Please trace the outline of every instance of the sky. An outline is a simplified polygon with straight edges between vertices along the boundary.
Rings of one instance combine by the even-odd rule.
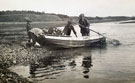
[[[0,0],[0,11],[5,10],[27,10],[38,11],[48,13],[65,14],[71,16],[77,16],[82,13],[84,13],[86,17],[87,16],[103,16],[101,17],[108,16],[134,16],[135,14],[135,0]]]

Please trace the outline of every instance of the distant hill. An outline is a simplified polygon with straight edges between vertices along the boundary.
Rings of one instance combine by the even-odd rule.
[[[0,11],[0,22],[25,22],[24,16],[25,17],[29,17],[32,21],[37,22],[41,22],[56,21],[67,21],[72,19],[74,22],[78,22],[78,16],[70,17],[66,15],[61,14],[47,13],[43,12],[29,11]],[[101,17],[95,16],[97,17],[87,17],[88,19],[91,23],[106,22],[121,21],[130,20],[134,20],[135,18],[135,17],[118,16],[111,16],[105,17]]]
[[[50,14],[42,12],[28,11],[0,11],[0,22],[25,22],[25,21],[24,17],[28,17],[33,21],[38,22],[36,21],[40,22],[53,21],[62,21],[65,20],[63,21],[68,20],[70,19],[67,15],[57,14],[51,14],[50,12]]]
[[[33,21],[59,21],[63,20],[59,17],[55,15],[48,15],[44,14],[40,15],[36,14],[14,14],[10,15],[0,15],[0,22],[25,22],[25,21],[24,17],[28,17]]]
[[[91,23],[95,23],[106,22],[113,22],[120,21],[133,20],[135,19],[134,17],[120,16],[111,16],[105,17],[101,17],[95,16],[97,17],[87,17],[87,18]]]

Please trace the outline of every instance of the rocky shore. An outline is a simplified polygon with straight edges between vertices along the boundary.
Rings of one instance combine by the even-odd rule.
[[[21,77],[15,73],[10,71],[11,70],[5,69],[0,68],[0,83],[34,83],[25,78]]]
[[[47,54],[51,52],[46,51],[48,50],[44,48],[44,49],[40,47],[27,47],[26,44],[28,42],[23,41],[25,42],[18,43],[2,42],[0,42],[0,50],[1,48],[0,53],[0,83],[33,83],[27,79],[20,76],[10,71],[8,68],[14,65],[21,64],[27,64],[31,63],[32,60],[37,61],[37,60],[46,56],[50,54]]]

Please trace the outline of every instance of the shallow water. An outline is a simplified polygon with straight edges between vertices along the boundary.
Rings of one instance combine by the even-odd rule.
[[[123,44],[119,46],[114,46],[110,44],[107,46],[103,48],[83,48],[71,49],[55,50],[51,50],[51,56],[48,56],[37,61],[34,61],[27,65],[23,66],[24,65],[19,65],[11,67],[10,69],[15,72],[36,82],[43,83],[91,83],[106,83],[104,82],[111,83],[135,83],[135,50],[134,52],[135,46],[135,24],[129,24],[109,23],[100,23],[96,24],[91,24],[91,28],[101,33],[106,33],[105,36],[106,36],[113,39],[118,39]],[[79,31],[79,29],[75,25],[75,29]],[[97,35],[92,32],[91,33],[93,35]],[[80,35],[79,32],[78,35]]]

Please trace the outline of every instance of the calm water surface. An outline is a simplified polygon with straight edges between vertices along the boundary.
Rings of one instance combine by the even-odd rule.
[[[119,46],[114,46],[110,44],[107,46],[103,48],[84,48],[70,49],[56,50],[52,50],[51,55],[53,56],[49,56],[39,60],[37,65],[33,65],[36,63],[34,62],[32,63],[27,66],[15,66],[11,68],[13,71],[36,82],[41,83],[91,83],[135,83],[135,24],[129,24],[109,23],[100,23],[98,24],[91,24],[91,28],[101,33],[105,33],[106,36],[112,38],[120,40],[120,42],[123,44]],[[92,35],[97,35],[95,34],[91,32]],[[77,29],[77,26],[74,27]],[[79,32],[78,35],[80,35]]]

